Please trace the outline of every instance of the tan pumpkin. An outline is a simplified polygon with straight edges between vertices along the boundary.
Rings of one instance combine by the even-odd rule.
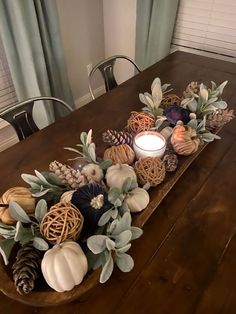
[[[121,189],[125,180],[129,177],[134,180],[137,181],[137,177],[133,168],[130,166],[126,164],[115,164],[117,165],[110,166],[107,170],[106,177],[107,185],[110,187],[116,187],[120,189]]]
[[[138,187],[129,192],[125,198],[125,202],[126,202],[131,212],[140,212],[144,209],[145,209],[148,204],[150,200],[149,194],[148,193],[145,189],[141,188]]]
[[[47,251],[44,255],[41,265],[42,272],[45,279],[47,283],[50,287],[58,292],[62,292],[71,290],[74,286],[80,284],[88,270],[88,266],[87,259],[79,244],[72,241],[68,241],[55,246],[51,249]]]
[[[200,143],[200,139],[197,136],[195,129],[191,128],[190,126],[178,125],[174,128],[171,138],[171,143],[175,152],[180,155],[184,155],[187,156],[192,154],[197,151],[198,148]]]
[[[120,145],[111,147],[106,149],[104,153],[104,158],[105,160],[108,159],[112,160],[113,164],[118,164],[116,163],[125,164],[129,164],[129,165],[133,163],[135,156],[135,154],[131,147],[127,144],[122,144]]]
[[[0,203],[3,204],[9,204],[10,201],[13,201],[17,203],[29,214],[34,213],[35,207],[35,200],[31,193],[29,189],[24,187],[12,187],[5,192],[0,199]],[[1,207],[0,205],[0,219],[3,223],[8,224],[13,224],[17,221],[11,217],[9,213],[9,207]]]

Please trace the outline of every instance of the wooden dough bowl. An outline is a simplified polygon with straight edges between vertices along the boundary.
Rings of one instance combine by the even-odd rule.
[[[59,305],[64,303],[68,303],[76,299],[83,297],[99,284],[99,280],[100,270],[98,270],[88,273],[81,284],[74,287],[71,291],[60,293],[54,291],[47,286],[45,282],[35,287],[35,290],[27,295],[21,295],[17,293],[11,276],[10,267],[10,262],[8,267],[5,266],[1,257],[0,260],[0,289],[6,296],[23,303],[37,307]],[[173,173],[167,173],[165,179],[161,184],[154,188],[150,189],[150,202],[145,210],[140,213],[134,214],[132,224],[139,227],[143,226],[161,202],[181,176],[194,160],[206,146],[207,144],[200,146],[197,152],[192,155],[185,157],[183,156],[179,156],[179,162],[177,170]]]

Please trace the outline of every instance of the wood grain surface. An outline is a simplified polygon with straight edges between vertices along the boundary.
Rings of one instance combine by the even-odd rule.
[[[221,140],[209,144],[191,164],[151,216],[144,226],[144,235],[132,244],[131,253],[135,262],[135,268],[129,273],[125,274],[116,269],[110,280],[106,284],[97,286],[82,297],[72,303],[55,307],[42,308],[35,306],[26,306],[0,294],[0,313],[56,313],[105,313],[158,313],[162,314],[177,313],[236,313],[236,282],[234,274],[236,255],[236,242],[235,238],[236,228],[235,194],[236,180],[236,124],[234,120],[220,131]],[[79,141],[79,132],[92,128],[94,132],[94,140],[101,155],[106,145],[102,141],[102,134],[107,128],[120,129],[124,126],[131,110],[140,110],[142,106],[138,99],[138,93],[150,90],[151,81],[159,75],[163,83],[170,83],[175,88],[174,92],[180,95],[187,84],[192,80],[210,84],[211,79],[218,84],[226,80],[230,81],[224,90],[224,97],[230,108],[235,108],[236,72],[236,65],[234,64],[181,52],[176,52],[113,90],[63,119],[1,153],[0,166],[2,177],[0,185],[0,193],[13,186],[22,185],[20,173],[29,173],[36,169],[40,171],[47,169],[49,162],[55,159],[64,162],[73,155],[62,148],[65,146],[75,146]],[[151,190],[151,200],[157,197],[158,189]],[[137,215],[135,223],[140,224],[140,219]],[[62,298],[58,293],[56,298]]]

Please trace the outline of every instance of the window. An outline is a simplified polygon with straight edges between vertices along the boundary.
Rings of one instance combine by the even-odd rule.
[[[235,0],[180,0],[175,29],[172,40],[172,50],[181,50],[201,54],[210,55],[214,57],[231,61],[236,62],[236,4]]]
[[[11,77],[8,64],[7,61],[6,56],[1,39],[1,36],[0,39],[0,110],[1,110],[14,104],[17,103],[17,99],[13,83]],[[13,129],[7,122],[1,119],[0,120],[0,152],[13,145],[18,142],[18,140],[14,130]]]
[[[5,52],[2,44],[1,37],[0,39],[0,110],[1,110],[5,107],[11,106],[17,102],[17,99],[15,91],[10,73],[9,68],[7,61]]]

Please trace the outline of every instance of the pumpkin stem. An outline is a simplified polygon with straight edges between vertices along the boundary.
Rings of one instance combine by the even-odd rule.
[[[102,208],[102,207],[104,203],[104,195],[102,194],[100,194],[98,195],[91,200],[90,204],[94,209],[98,209]]]

